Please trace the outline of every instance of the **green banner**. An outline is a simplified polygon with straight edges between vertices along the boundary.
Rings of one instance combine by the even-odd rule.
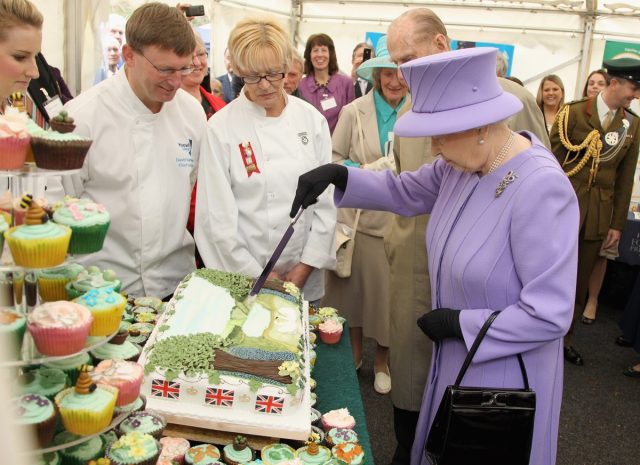
[[[629,58],[640,59],[640,43],[634,43],[614,41],[606,41],[603,58],[603,62],[610,59]]]

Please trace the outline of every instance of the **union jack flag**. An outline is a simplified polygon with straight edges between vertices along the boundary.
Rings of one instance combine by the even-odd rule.
[[[232,407],[234,399],[234,390],[228,390],[226,389],[209,387],[206,391],[205,398],[205,403],[211,405],[223,407]]]
[[[165,380],[157,379],[153,379],[151,389],[151,395],[156,397],[160,397],[170,399],[178,400],[179,397],[180,383],[176,382],[170,382]]]
[[[280,397],[271,396],[265,395],[258,395],[256,401],[255,407],[255,411],[270,414],[282,414],[282,410],[284,406],[284,398]]]

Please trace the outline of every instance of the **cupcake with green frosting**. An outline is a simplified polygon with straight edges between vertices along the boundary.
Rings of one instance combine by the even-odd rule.
[[[149,434],[138,432],[131,432],[122,436],[107,449],[106,456],[111,461],[112,465],[155,465],[160,454],[161,448],[157,440]]]
[[[84,352],[73,356],[58,360],[49,361],[43,364],[44,368],[58,369],[63,371],[69,379],[70,385],[75,385],[79,375],[81,366],[87,364],[91,364],[91,359],[88,353]]]
[[[25,373],[19,377],[20,388],[23,393],[33,393],[45,396],[51,400],[53,400],[56,394],[66,388],[69,384],[67,375],[61,370],[41,367],[43,368]]]
[[[319,445],[314,442],[308,443],[308,445],[298,449],[296,452],[296,457],[300,459],[304,465],[322,465],[331,458],[331,451],[326,447]]]
[[[96,459],[103,456],[104,452],[104,446],[103,441],[100,436],[96,436],[79,444],[59,450],[64,465],[86,465],[88,461]],[[68,444],[84,437],[65,431],[56,435],[54,439],[54,444],[59,445]]]
[[[148,307],[152,308],[156,313],[163,303],[161,299],[157,297],[149,296],[145,296],[143,297],[139,297],[134,300],[134,305],[137,307]]]
[[[19,397],[16,401],[15,407],[16,421],[18,425],[25,426],[31,428],[36,432],[38,443],[40,447],[45,447],[50,443],[53,438],[56,420],[56,415],[53,403],[49,399],[42,395],[30,393]]]
[[[144,345],[149,337],[155,326],[151,323],[135,323],[128,327],[129,335],[127,340],[133,343]]]
[[[78,264],[70,263],[59,267],[48,269],[40,270],[37,275],[39,294],[42,300],[47,302],[61,300],[67,300],[67,294],[65,287],[68,283],[74,280],[85,268]]]
[[[65,287],[69,301],[81,296],[90,290],[111,287],[115,292],[119,292],[121,287],[121,281],[117,279],[115,272],[111,270],[107,270],[101,271],[97,266],[89,266],[87,269],[79,273],[75,280],[68,283]]]
[[[162,416],[146,411],[134,412],[126,419],[118,425],[117,430],[119,433],[124,434],[136,432],[149,434],[156,438],[160,438],[166,426],[166,422]]]
[[[126,303],[126,299],[110,287],[96,289],[91,289],[80,297],[72,301],[89,309],[94,319],[89,334],[91,336],[107,336],[117,331],[119,327]]]
[[[7,308],[0,308],[0,334],[8,335],[10,342],[13,356],[17,356],[20,352],[22,345],[23,337],[26,331],[27,321],[24,315],[14,310]]]
[[[61,204],[56,205],[53,216],[53,221],[59,224],[65,225],[71,228],[72,234],[69,246],[69,253],[76,254],[86,254],[96,252],[102,249],[103,245],[110,223],[110,216],[104,205],[95,203],[88,199],[82,199],[72,198],[67,196]]]
[[[223,461],[228,465],[239,465],[246,464],[255,459],[255,452],[248,446],[246,437],[239,435],[234,438],[234,443],[226,445],[223,449]]]
[[[96,364],[104,360],[117,359],[136,362],[142,350],[140,346],[127,340],[126,339],[123,343],[115,344],[110,342],[103,344],[89,352],[96,362]]]
[[[262,462],[266,465],[278,465],[283,462],[291,460],[295,458],[295,450],[291,447],[285,444],[275,443],[266,446],[262,448],[261,452],[261,456]]]
[[[64,262],[72,232],[68,227],[51,222],[46,212],[29,196],[24,196],[23,202],[29,205],[24,224],[9,229],[3,234],[8,244],[15,264],[19,266],[30,268],[44,268],[57,266]]]
[[[146,397],[142,394],[136,398],[134,401],[128,404],[121,406],[116,406],[114,410],[114,416],[117,416],[123,413],[129,413],[143,411],[146,406]]]
[[[219,449],[215,446],[211,444],[202,444],[190,448],[185,455],[185,463],[188,465],[216,465],[221,463],[221,455]]]
[[[60,133],[56,131],[45,131],[45,132],[31,138],[31,147],[36,165],[40,168],[56,170],[65,170],[78,169],[82,168],[85,157],[91,145],[92,141],[81,137],[73,133]]]
[[[364,458],[364,452],[362,448],[359,444],[353,443],[343,443],[337,445],[332,448],[332,453],[334,457],[345,462],[349,465],[359,465],[363,462]]]
[[[55,398],[55,402],[61,415],[64,427],[71,433],[83,435],[88,435],[97,433],[108,426],[111,422],[118,392],[116,388],[102,384],[94,384],[89,373],[89,367],[83,366],[75,387],[61,391]]]
[[[339,444],[348,443],[358,443],[358,436],[356,432],[352,429],[348,428],[331,428],[326,434],[325,439],[327,444],[331,447]]]

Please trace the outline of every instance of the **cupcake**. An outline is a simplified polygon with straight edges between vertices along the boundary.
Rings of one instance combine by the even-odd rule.
[[[144,345],[154,328],[154,325],[150,323],[133,323],[128,329],[129,334],[128,341],[138,344]]]
[[[50,361],[44,363],[42,367],[62,370],[67,376],[69,378],[70,386],[75,384],[79,376],[81,365],[91,364],[91,358],[85,351],[72,357],[67,357],[63,359]]]
[[[18,355],[21,349],[23,337],[26,329],[27,321],[24,315],[14,310],[7,308],[0,308],[0,334],[8,335],[11,345],[13,355]]]
[[[23,426],[27,426],[35,431],[38,443],[40,447],[46,447],[53,439],[56,420],[56,415],[53,403],[43,395],[29,393],[21,396],[16,401],[16,424]]]
[[[185,463],[188,465],[216,465],[220,463],[221,457],[219,449],[215,446],[211,444],[202,444],[190,448],[185,455]]]
[[[21,392],[25,393],[32,393],[45,396],[51,400],[53,400],[56,394],[69,386],[68,376],[61,370],[41,367],[42,368],[22,374],[19,378],[20,388]]]
[[[130,413],[142,411],[146,408],[146,397],[142,394],[136,398],[132,403],[121,406],[116,406],[114,410],[114,417],[123,413]]]
[[[137,360],[142,350],[140,346],[127,340],[120,344],[106,343],[90,351],[91,355],[98,364],[101,360],[117,359],[133,362]]]
[[[134,412],[126,419],[118,425],[117,430],[119,433],[124,434],[134,432],[139,432],[149,434],[156,438],[160,438],[166,426],[166,422],[162,416],[146,411]]]
[[[226,445],[223,449],[223,460],[228,465],[237,465],[246,464],[255,459],[255,452],[248,446],[246,437],[239,435],[234,438],[233,444]]]
[[[28,196],[24,196],[23,201],[29,205],[25,224],[8,229],[4,234],[5,239],[8,243],[15,265],[31,268],[44,268],[57,266],[64,262],[71,235],[71,231],[68,227],[50,222],[47,213],[35,202]]]
[[[316,331],[318,328],[320,323],[322,322],[322,318],[318,315],[317,314],[311,315],[310,313],[309,318],[310,331]]]
[[[134,321],[137,323],[149,323],[153,324],[156,321],[157,315],[155,312],[149,312],[147,307],[143,307],[141,308],[135,308],[133,312],[134,316]]]
[[[36,166],[43,169],[64,170],[70,170],[82,168],[85,157],[91,145],[92,141],[83,138],[73,133],[62,133],[55,131],[46,131],[45,133],[32,137],[31,142],[31,146]]]
[[[123,406],[133,403],[139,396],[140,392],[140,388],[144,378],[143,367],[135,362],[130,362],[122,360],[103,360],[96,366],[91,374],[92,380],[96,383],[101,383],[112,386],[118,389],[118,396],[116,402],[116,406]]]
[[[330,411],[322,415],[322,424],[325,431],[328,431],[332,428],[346,428],[353,429],[355,426],[355,422],[354,418],[350,415],[348,409],[344,408]]]
[[[6,113],[0,116],[0,152],[2,155],[0,158],[0,170],[10,170],[21,169],[24,165],[31,138],[27,131],[27,114],[7,109]]]
[[[72,301],[83,306],[90,310],[94,320],[89,333],[92,336],[106,336],[118,331],[126,303],[126,299],[109,287],[97,289],[91,289],[80,297]]]
[[[72,132],[76,127],[74,123],[74,119],[70,116],[66,110],[62,110],[55,116],[51,118],[49,122],[50,126],[53,130],[63,134]]]
[[[285,444],[276,443],[263,447],[261,451],[261,456],[262,462],[266,465],[278,465],[285,461],[293,460],[295,457],[295,450],[291,447]]]
[[[298,449],[296,452],[296,457],[300,459],[304,465],[322,465],[331,458],[331,451],[326,447],[317,444],[311,441],[308,445]]]
[[[133,432],[124,435],[106,449],[106,457],[111,461],[111,465],[155,465],[160,454],[160,445],[156,439],[148,434],[137,432]]]
[[[139,297],[135,299],[133,303],[137,307],[147,307],[152,308],[156,313],[159,309],[163,303],[161,299],[157,297],[149,296]]]
[[[122,344],[128,339],[129,333],[128,329],[131,323],[125,321],[121,321],[119,326],[118,331],[114,336],[112,336],[109,342],[113,344]]]
[[[343,327],[341,323],[339,323],[337,319],[331,318],[326,320],[319,324],[320,338],[325,344],[335,344],[339,342],[343,331]]]
[[[363,462],[364,458],[364,452],[362,448],[359,444],[353,443],[344,443],[334,446],[331,451],[334,457],[345,462],[349,465],[359,465]]]
[[[118,392],[116,388],[102,384],[94,384],[89,373],[89,367],[85,365],[82,369],[75,387],[63,390],[55,398],[55,402],[61,415],[64,427],[70,432],[81,435],[95,434],[108,426],[111,422]]]
[[[121,282],[117,279],[114,271],[110,270],[101,271],[97,266],[89,266],[87,269],[77,275],[76,279],[68,283],[65,287],[69,300],[72,300],[81,296],[90,290],[111,287],[115,292],[119,292],[121,287]]]
[[[88,440],[84,441],[80,444],[65,448],[59,451],[64,465],[86,465],[88,461],[96,459],[103,456],[104,452],[104,446],[103,441],[100,436],[95,436]],[[68,444],[83,437],[66,431],[56,434],[53,444],[58,445]]]
[[[55,206],[52,220],[57,223],[68,226],[72,232],[71,239],[68,252],[72,254],[86,254],[96,252],[101,250],[110,224],[110,216],[103,204],[97,204],[87,199],[80,199],[72,198],[67,196],[62,203]]]
[[[159,440],[161,446],[160,459],[164,459],[179,464],[183,464],[185,455],[191,446],[188,440],[183,438],[171,437],[161,437]]]
[[[72,263],[49,269],[39,270],[37,275],[38,289],[41,300],[47,302],[61,300],[67,300],[68,296],[65,287],[68,283],[76,279],[80,272],[84,271],[84,267],[78,264]]]
[[[28,329],[39,352],[45,355],[55,356],[60,355],[70,355],[83,349],[85,345],[93,319],[91,313],[83,306],[71,302],[59,301],[46,303],[34,308],[28,316]]]
[[[357,433],[353,430],[348,428],[331,428],[325,436],[326,442],[330,447],[340,444],[349,442],[358,443],[358,437]]]

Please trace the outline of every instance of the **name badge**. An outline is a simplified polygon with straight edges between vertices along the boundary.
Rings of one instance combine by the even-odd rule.
[[[62,109],[63,111],[63,105],[58,95],[53,97],[46,100],[44,104],[44,109],[51,119],[52,118],[59,114]]]
[[[328,97],[320,102],[323,111],[327,111],[333,108],[337,107],[337,105],[336,101],[334,97]]]

